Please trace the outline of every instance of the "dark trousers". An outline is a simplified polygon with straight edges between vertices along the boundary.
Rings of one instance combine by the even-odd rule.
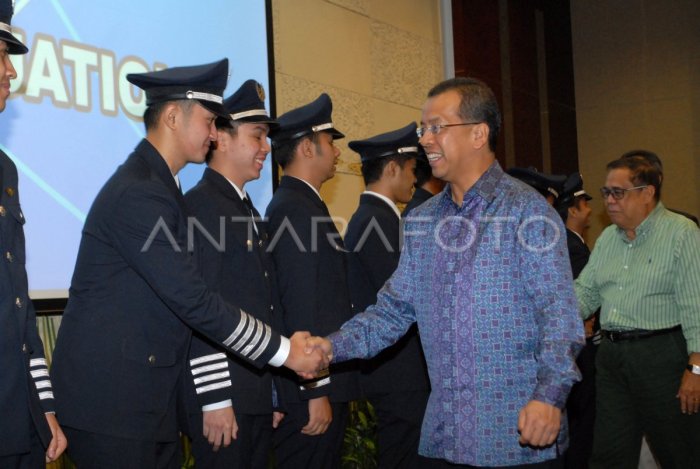
[[[30,452],[14,455],[0,456],[0,468],[5,469],[42,469],[46,468],[45,455],[46,452],[37,434],[33,429],[30,442]]]
[[[681,413],[679,401],[676,397],[688,358],[686,343],[681,332],[675,332],[637,340],[612,342],[604,338],[598,349],[596,360],[596,416],[593,455],[589,466],[593,468],[637,469],[643,433],[647,435],[650,447],[664,469],[700,467],[700,414],[686,415]]]
[[[237,438],[227,447],[222,447],[215,452],[212,446],[201,433],[192,437],[192,451],[197,468],[214,469],[264,469],[268,467],[271,452],[272,434],[272,414],[260,415],[249,415],[236,413],[236,420],[238,427]],[[197,418],[202,418],[200,413]]]
[[[430,391],[422,390],[368,395],[368,399],[374,408],[377,418],[377,434],[378,468],[383,469],[401,468],[406,469],[424,469],[430,467],[430,459],[423,457],[418,454],[421,427]]]
[[[277,429],[273,433],[273,443],[277,468],[301,469],[320,469],[339,468],[341,464],[342,446],[348,415],[348,403],[331,403],[332,413],[332,421],[325,433],[317,436],[309,436],[301,433],[301,429],[309,422],[308,402],[286,404],[285,409],[287,413]]]
[[[179,446],[179,441],[167,442],[158,442],[126,439],[88,432],[68,427],[62,427],[68,440],[68,455],[78,469],[133,469],[137,468],[152,469],[179,469],[181,462]]]
[[[577,358],[577,364],[582,375],[582,380],[573,386],[566,405],[567,416],[569,425],[569,447],[565,455],[565,469],[586,469],[592,453],[595,416],[595,360],[597,347],[589,339]]]
[[[482,469],[488,467],[491,469],[564,469],[564,462],[563,458],[558,458],[553,460],[549,460],[538,463],[518,465],[508,466],[477,466],[454,464],[448,462],[444,460],[430,459],[432,462],[430,468],[447,469]]]

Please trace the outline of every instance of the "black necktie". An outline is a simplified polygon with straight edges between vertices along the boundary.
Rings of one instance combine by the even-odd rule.
[[[251,218],[253,221],[253,226],[256,233],[259,231],[255,222],[256,215],[256,211],[250,199],[247,194],[242,199],[244,203],[247,207],[250,214]]]
[[[250,199],[246,194],[243,198],[242,200],[246,205],[251,213],[252,216],[253,214],[253,205]]]

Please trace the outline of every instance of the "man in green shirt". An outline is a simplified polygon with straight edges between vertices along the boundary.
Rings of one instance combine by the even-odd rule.
[[[597,354],[597,404],[593,454],[590,467],[637,468],[642,437],[645,433],[653,451],[663,467],[697,467],[700,462],[700,315],[700,230],[689,220],[666,209],[660,201],[661,178],[659,170],[642,157],[620,158],[608,164],[606,182],[601,191],[612,224],[599,237],[588,263],[576,281],[576,290],[582,317],[587,319],[599,306],[603,339]]]

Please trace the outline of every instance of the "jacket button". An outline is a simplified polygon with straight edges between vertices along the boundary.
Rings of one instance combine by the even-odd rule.
[[[156,359],[155,355],[150,355],[148,358],[148,363],[152,365],[156,363]]]
[[[269,277],[269,275],[267,271],[264,272],[264,277],[267,278]]]
[[[14,258],[10,251],[6,252],[6,258],[8,261],[8,262],[12,263],[14,259]]]
[[[263,247],[263,242],[264,241],[260,240],[259,239],[258,244],[259,247]]]
[[[28,348],[26,344],[27,343],[23,344],[22,345],[22,351],[23,353],[27,353],[28,352]]]
[[[6,215],[6,211],[4,207],[0,205],[0,216],[4,217]]]
[[[16,297],[15,303],[17,308],[22,308],[23,304],[22,300],[18,297]]]

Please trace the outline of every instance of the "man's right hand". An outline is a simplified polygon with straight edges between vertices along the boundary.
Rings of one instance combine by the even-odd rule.
[[[300,376],[305,379],[310,379],[315,377],[321,369],[327,368],[329,364],[328,356],[319,349],[307,347],[307,339],[311,337],[309,331],[301,331],[293,334],[290,338],[290,351],[289,355],[284,363],[286,367],[294,371]]]
[[[309,414],[309,422],[302,428],[301,432],[306,435],[313,436],[320,435],[326,432],[332,420],[332,409],[328,397],[325,396],[308,400]]]

